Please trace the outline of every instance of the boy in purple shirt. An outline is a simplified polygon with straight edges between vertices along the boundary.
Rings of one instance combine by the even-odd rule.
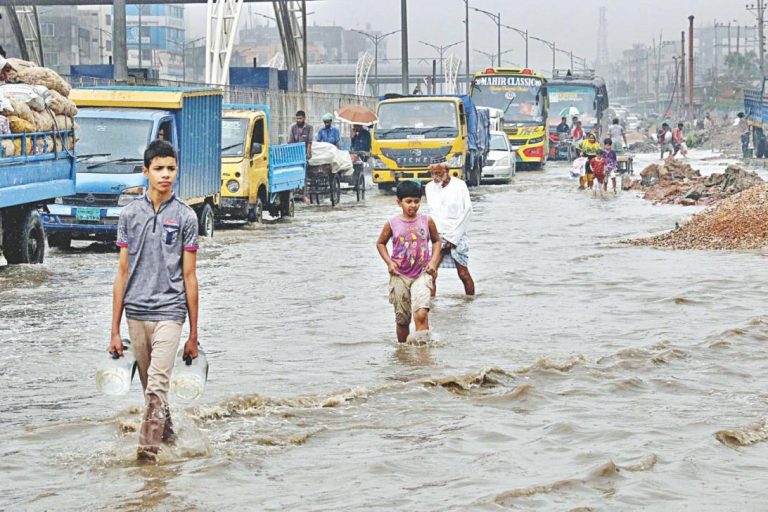
[[[441,240],[434,221],[428,216],[418,214],[422,195],[421,184],[411,181],[400,182],[397,188],[397,202],[403,213],[391,218],[384,226],[377,241],[377,248],[381,257],[387,265],[390,275],[389,290],[389,299],[395,310],[397,338],[400,343],[410,342],[421,343],[429,340],[429,330],[428,315],[430,307],[433,278],[440,261],[441,249]],[[416,331],[414,337],[409,337],[411,316],[413,316]],[[387,244],[392,239],[392,256],[388,253]]]
[[[611,138],[606,138],[604,141],[604,146],[600,153],[606,161],[606,179],[604,184],[604,188],[607,193],[608,183],[607,177],[610,177],[611,182],[614,195],[617,195],[617,185],[616,174],[618,167],[617,154],[612,148],[613,142]]]

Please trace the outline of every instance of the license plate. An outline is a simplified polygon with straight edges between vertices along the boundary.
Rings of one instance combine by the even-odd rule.
[[[101,212],[100,208],[90,207],[81,207],[76,209],[76,219],[79,221],[99,221],[101,218]]]

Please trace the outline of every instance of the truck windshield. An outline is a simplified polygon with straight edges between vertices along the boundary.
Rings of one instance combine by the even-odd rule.
[[[248,125],[248,119],[230,118],[222,118],[222,138],[221,142],[222,156],[242,156],[244,153],[246,136],[246,132]]]
[[[556,124],[560,122],[560,118],[564,116],[568,118],[570,124],[572,116],[577,116],[581,118],[596,118],[595,105],[597,91],[593,87],[585,86],[553,84],[548,84],[547,87],[550,104],[549,110],[552,115],[552,123]],[[580,119],[584,122],[586,119]]]
[[[403,102],[381,103],[378,110],[378,121],[374,134],[377,139],[395,139],[416,138],[423,139],[446,138],[454,138],[458,136],[458,115],[456,103],[448,101],[403,101]]]
[[[141,120],[77,117],[77,123],[79,127],[77,132],[78,140],[77,152],[80,163],[78,167],[78,172],[103,173],[112,174],[127,174],[135,172],[137,164],[143,162],[143,154],[149,141],[153,122],[149,120]]]
[[[507,123],[542,123],[544,119],[543,100],[541,96],[542,79],[526,75],[489,75],[476,78],[472,92],[472,99],[477,106],[493,108],[502,110],[502,119]]]

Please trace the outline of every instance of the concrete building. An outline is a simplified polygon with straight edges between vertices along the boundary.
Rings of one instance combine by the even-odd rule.
[[[156,71],[156,77],[161,79],[176,80],[182,80],[184,75],[184,51],[185,39],[184,16],[185,9],[183,5],[162,4],[164,5],[126,5],[128,60],[129,67],[140,68]],[[150,76],[155,73],[150,72]]]
[[[81,18],[81,13],[77,6],[41,6],[38,11],[43,52],[43,57],[45,65],[64,75],[69,75],[71,65],[90,63],[99,57],[98,20],[94,17]],[[12,31],[6,30],[4,36],[4,42],[13,38]]]

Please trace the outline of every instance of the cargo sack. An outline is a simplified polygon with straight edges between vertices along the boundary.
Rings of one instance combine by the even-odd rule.
[[[0,143],[2,147],[2,152],[4,157],[9,157],[16,156],[16,149],[14,144],[12,140],[8,139],[3,139]]]
[[[16,58],[8,58],[7,61],[14,69],[11,69],[7,74],[7,83],[19,83],[18,72],[25,69],[37,67],[35,63]]]
[[[73,129],[75,124],[73,118],[63,115],[55,115],[55,129],[60,130],[68,130]]]
[[[17,81],[29,85],[43,85],[49,89],[54,90],[66,97],[68,97],[72,87],[56,72],[47,68],[35,67],[20,70],[17,74]]]
[[[35,120],[31,110],[27,104],[22,101],[17,100],[13,98],[7,99],[12,107],[8,110],[4,109],[1,113],[7,117],[14,116],[23,119],[29,123],[34,124]]]
[[[10,128],[12,133],[31,133],[35,131],[35,127],[34,124],[20,117],[14,115],[7,117],[9,122]]]
[[[55,114],[64,116],[73,117],[77,115],[78,109],[72,101],[65,97],[55,90],[50,90],[49,92],[51,100],[49,106],[49,107]]]
[[[0,86],[0,94],[4,97],[18,100],[25,103],[33,110],[39,112],[45,111],[51,100],[49,90],[45,87],[39,85],[35,86],[24,84],[8,84]]]
[[[332,172],[336,173],[342,171],[346,171],[353,168],[352,161],[349,152],[340,150],[333,144],[322,142],[313,142],[312,147],[312,156],[308,163],[313,166],[327,164],[331,164]]]
[[[52,114],[48,112],[39,113],[37,112],[33,112],[33,116],[35,119],[35,123],[36,131],[50,131],[54,129],[54,118]]]

